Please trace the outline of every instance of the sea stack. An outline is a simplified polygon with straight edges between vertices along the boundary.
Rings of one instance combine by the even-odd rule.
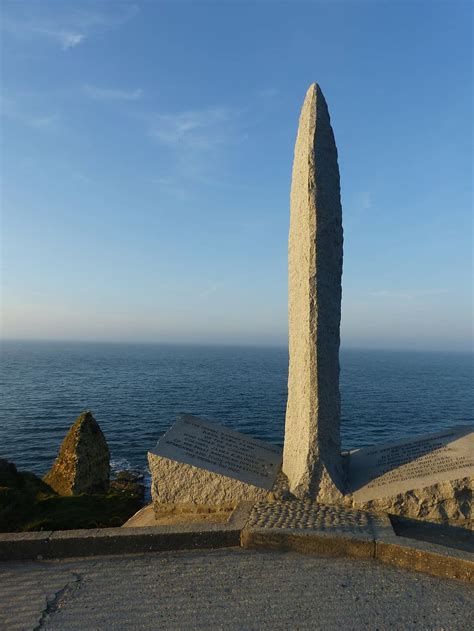
[[[289,370],[283,465],[292,492],[299,497],[329,503],[338,502],[342,498],[343,478],[340,445],[340,418],[339,361],[343,243],[342,214],[340,195],[340,180],[336,146],[327,105],[320,87],[313,83],[307,92],[301,112],[295,148],[292,177],[289,246]]]
[[[70,429],[62,443],[57,457],[50,471],[44,476],[43,480],[60,495],[78,495],[84,493],[106,493],[109,487],[110,457],[107,442],[97,422],[89,411],[84,411],[76,420]]]

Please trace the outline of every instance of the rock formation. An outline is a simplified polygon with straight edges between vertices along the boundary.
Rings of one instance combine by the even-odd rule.
[[[115,479],[110,482],[110,490],[120,493],[124,493],[136,498],[138,500],[143,501],[145,494],[145,487],[143,474],[136,472],[124,470],[125,471],[120,471],[116,474]]]
[[[341,287],[343,244],[342,215],[337,151],[326,102],[319,86],[313,83],[308,90],[301,113],[295,149],[292,178],[289,248],[289,371],[283,466],[283,471],[288,478],[291,492],[298,496],[331,502],[340,500],[343,482],[340,442],[339,348],[340,341]]]
[[[85,411],[78,417],[66,436],[60,448],[59,453],[53,466],[43,479],[52,488],[61,495],[77,495],[83,493],[104,493],[109,489],[110,459],[108,446],[104,436],[99,426],[90,411]]]

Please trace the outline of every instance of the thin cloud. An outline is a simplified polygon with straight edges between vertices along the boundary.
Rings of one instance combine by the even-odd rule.
[[[101,101],[136,101],[142,98],[143,94],[143,90],[139,89],[131,90],[126,90],[114,88],[110,88],[102,87],[87,84],[82,87],[86,95],[93,99]]]
[[[236,143],[239,139],[236,128],[239,111],[229,108],[217,107],[198,110],[191,110],[174,114],[156,114],[152,116],[149,128],[149,135],[156,142],[169,150],[171,157],[168,173],[163,176],[172,177],[181,181],[181,187],[183,178],[199,178],[201,183],[206,174],[211,174],[215,177],[216,172],[221,169],[226,160],[226,147]]]
[[[0,111],[2,116],[19,122],[31,128],[39,130],[46,130],[55,127],[59,121],[59,116],[56,114],[49,114],[33,112],[22,109],[15,101],[9,98],[2,98]]]
[[[2,17],[2,30],[15,38],[22,40],[46,39],[56,43],[65,51],[75,48],[93,35],[120,27],[138,14],[140,8],[136,5],[124,5],[118,11],[114,5],[114,10],[110,12],[103,12],[80,9],[70,10],[67,3],[56,6],[54,12],[43,7],[41,12],[38,8],[42,5],[14,5],[9,14],[5,11]]]
[[[195,150],[208,150],[222,144],[229,136],[228,125],[232,117],[232,110],[225,108],[209,108],[211,109],[195,110],[174,114],[156,115],[150,131],[151,136],[160,143],[173,148],[185,148]]]
[[[64,51],[78,46],[86,37],[85,33],[77,29],[72,29],[62,28],[42,19],[38,19],[18,20],[14,18],[5,18],[3,22],[3,29],[15,37],[22,39],[26,39],[43,38],[59,44]]]
[[[62,31],[54,34],[59,40],[64,50],[74,47],[78,45],[84,40],[85,36],[83,33],[67,32]]]

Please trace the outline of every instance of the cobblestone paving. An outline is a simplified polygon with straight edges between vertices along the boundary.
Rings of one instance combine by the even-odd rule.
[[[0,629],[8,631],[42,629],[60,631],[204,629],[251,630],[404,629],[468,630],[474,617],[474,594],[470,586],[463,583],[438,579],[381,565],[374,561],[360,561],[348,559],[325,559],[291,553],[281,553],[235,549],[165,553],[89,559],[0,563]]]
[[[253,507],[246,526],[251,528],[308,529],[337,533],[354,533],[373,535],[372,522],[375,518],[366,512],[335,506],[322,505],[311,502],[297,501],[273,502],[272,503],[260,502]]]

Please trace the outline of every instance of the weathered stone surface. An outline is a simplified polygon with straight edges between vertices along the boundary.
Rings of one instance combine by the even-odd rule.
[[[295,149],[292,178],[289,247],[289,372],[283,467],[283,472],[287,475],[291,491],[299,497],[308,497],[324,502],[340,501],[343,482],[340,449],[340,417],[339,362],[343,238],[339,172],[337,160],[337,151],[326,102],[318,85],[314,84],[308,89],[301,113]]]
[[[90,411],[85,411],[78,417],[66,436],[60,448],[59,453],[52,468],[43,478],[45,482],[61,495],[75,495],[83,493],[102,493],[107,491],[109,483],[110,465],[109,450],[104,436],[99,426]]]
[[[151,492],[155,510],[159,513],[161,505],[172,504],[179,504],[203,506],[219,506],[226,505],[233,507],[242,501],[254,501],[263,500],[268,494],[267,490],[197,467],[165,458],[149,452],[148,457],[149,467],[152,479]]]
[[[181,416],[165,435],[160,440],[155,448],[147,454],[152,480],[151,490],[154,506],[159,511],[163,505],[174,504],[193,506],[214,506],[227,505],[234,506],[243,501],[253,501],[263,499],[274,484],[281,465],[281,454],[278,448],[216,424],[186,414]]]
[[[320,505],[313,501],[296,501],[273,502],[261,502],[254,505],[241,536],[242,547],[293,550],[308,553],[314,553],[326,556],[336,556],[373,557],[375,552],[374,525],[379,519],[376,515],[337,506]]]
[[[410,490],[392,496],[365,501],[358,501],[352,498],[352,507],[363,510],[382,512],[427,521],[440,522],[455,525],[474,530],[474,522],[472,509],[474,496],[474,480],[471,476],[462,479],[443,482],[429,486]]]
[[[364,534],[373,537],[372,522],[377,521],[378,516],[363,511],[350,509],[340,506],[323,505],[310,501],[293,500],[295,501],[259,502],[253,506],[246,526],[248,528],[317,530],[331,532],[339,534]]]
[[[459,426],[439,432],[410,439],[369,447],[352,452],[349,456],[348,473],[348,484],[353,506],[369,510],[381,511],[427,521],[442,521],[472,528],[472,514],[474,471],[474,432],[470,426]]]

